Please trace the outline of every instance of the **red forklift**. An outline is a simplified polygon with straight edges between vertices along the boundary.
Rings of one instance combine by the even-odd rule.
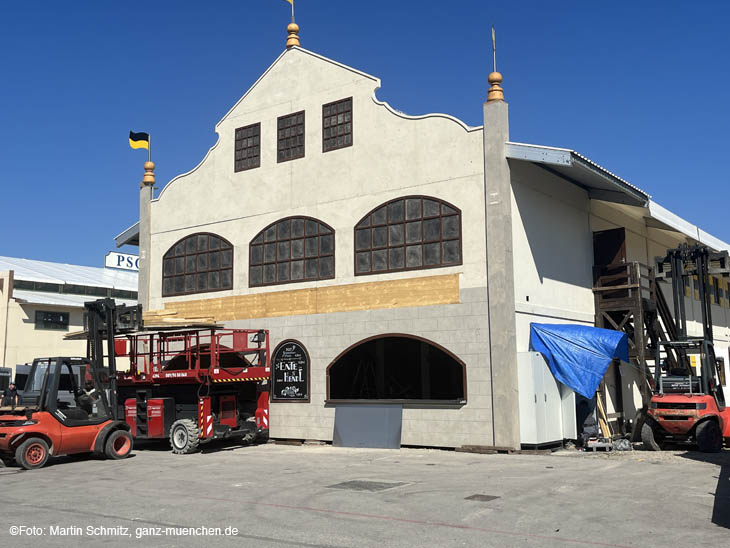
[[[117,418],[114,380],[115,376],[114,335],[121,330],[136,328],[141,320],[141,307],[116,306],[111,298],[85,304],[89,319],[88,358],[61,357],[41,358],[34,360],[23,392],[21,406],[0,408],[0,456],[6,464],[14,461],[27,470],[43,467],[50,456],[89,453],[106,456],[111,459],[125,459],[132,451],[133,441],[127,424]],[[104,340],[108,345],[108,369],[103,366]]]
[[[674,309],[674,329],[670,330],[677,335],[676,339],[657,342],[655,350],[655,369],[653,392],[646,419],[641,430],[641,437],[645,446],[652,450],[660,450],[669,442],[689,442],[697,445],[702,452],[716,452],[721,450],[725,441],[730,447],[730,408],[726,407],[722,384],[719,380],[724,378],[724,362],[716,357],[713,344],[712,308],[709,276],[728,277],[730,268],[727,252],[711,252],[706,246],[685,244],[668,252],[667,256],[657,264],[657,278],[671,278]],[[687,291],[692,292],[692,279],[698,287],[703,336],[688,336],[685,298]]]
[[[118,373],[116,381],[120,410],[135,440],[169,440],[174,454],[187,454],[199,450],[202,445],[214,440],[233,439],[248,444],[267,439],[269,426],[269,333],[264,330],[227,329],[211,326],[149,330],[117,337],[117,357],[129,359],[130,371]]]

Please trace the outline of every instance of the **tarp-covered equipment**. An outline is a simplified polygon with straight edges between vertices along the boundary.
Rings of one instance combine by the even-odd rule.
[[[616,357],[628,363],[628,335],[622,332],[587,326],[571,324],[545,324],[531,323],[530,331],[530,348],[544,355],[555,378],[562,383],[587,398],[592,398],[611,361]]]

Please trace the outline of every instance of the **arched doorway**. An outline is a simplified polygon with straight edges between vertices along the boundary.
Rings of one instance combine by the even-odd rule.
[[[434,342],[415,336],[403,334],[384,334],[363,340],[345,350],[327,367],[327,401],[379,400],[445,403],[466,403],[466,377],[465,364],[453,354]]]

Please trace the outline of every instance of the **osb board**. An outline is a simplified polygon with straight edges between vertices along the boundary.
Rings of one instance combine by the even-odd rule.
[[[164,311],[150,311],[144,314],[145,321],[158,320],[162,314],[166,318],[213,318],[217,321],[325,313],[459,303],[459,274],[445,275],[324,287],[233,296],[218,298],[166,303]],[[170,316],[172,310],[176,315]]]

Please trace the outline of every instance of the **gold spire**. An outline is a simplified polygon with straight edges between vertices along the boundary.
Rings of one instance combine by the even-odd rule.
[[[153,162],[149,161],[144,164],[145,173],[142,181],[140,187],[148,186],[153,186],[155,183],[155,177],[154,172],[155,166]]]
[[[497,72],[496,53],[496,38],[494,25],[492,28],[493,63],[493,72],[489,74],[488,81],[491,86],[488,91],[487,102],[496,101],[500,100],[504,102],[504,96],[502,87],[500,85],[502,82],[502,77],[501,73]]]
[[[299,32],[299,26],[293,21],[287,26],[288,36],[286,43],[287,50],[288,49],[294,46],[300,46],[300,42],[298,34]]]

